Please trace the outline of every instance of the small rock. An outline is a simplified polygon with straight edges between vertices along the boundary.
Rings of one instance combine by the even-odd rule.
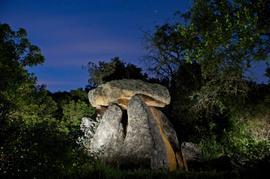
[[[183,142],[181,146],[182,153],[184,158],[187,162],[187,163],[192,162],[200,162],[202,159],[202,154],[200,149],[199,146],[191,142]]]

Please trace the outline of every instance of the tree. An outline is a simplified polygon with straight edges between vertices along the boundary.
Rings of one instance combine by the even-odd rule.
[[[210,1],[199,0],[194,2],[193,8],[189,11],[190,15],[190,24],[188,28],[192,30],[198,39],[197,45],[187,51],[188,53],[187,59],[194,59],[202,65],[202,70],[204,78],[208,80],[206,84],[198,95],[202,106],[209,106],[217,105],[223,109],[227,107],[229,102],[232,104],[239,100],[239,96],[246,96],[248,87],[245,81],[246,78],[244,73],[251,68],[254,61],[262,60],[267,61],[269,56],[270,44],[269,46],[270,38],[269,33],[265,30],[269,29],[270,24],[260,25],[263,18],[270,18],[263,16],[265,8],[261,9],[257,7],[263,7],[264,1],[214,1],[216,0]],[[207,101],[214,102],[209,104]]]
[[[200,89],[203,83],[202,73],[201,72],[201,68],[199,64],[195,62],[191,64],[181,60],[181,64],[177,72],[174,73],[171,80],[173,81],[170,90],[171,97],[172,101],[171,102],[169,115],[171,119],[175,119],[177,116],[177,120],[173,120],[174,126],[177,130],[181,140],[188,141],[197,141],[201,138],[197,137],[194,140],[194,136],[202,136],[206,134],[206,129],[207,123],[202,116],[195,113],[191,109],[194,104],[194,100],[191,98],[192,94]]]
[[[1,78],[0,85],[0,124],[12,113],[12,109],[17,108],[21,105],[18,104],[18,96],[24,95],[32,89],[35,84],[35,77],[27,72],[26,67],[29,67],[40,64],[44,62],[44,58],[41,53],[40,49],[36,46],[31,44],[27,38],[27,34],[24,29],[20,29],[16,32],[11,30],[10,26],[6,24],[0,24],[0,80]]]
[[[37,125],[48,130],[52,129],[50,125],[54,120],[54,112],[56,109],[56,103],[48,96],[48,92],[45,87],[36,85],[36,77],[28,72],[26,68],[43,63],[44,59],[39,48],[36,46],[31,44],[27,38],[27,33],[23,28],[15,32],[6,24],[0,24],[0,107],[0,137],[1,169],[0,173],[3,174],[14,175],[31,172],[37,168],[39,162],[44,163],[44,161],[38,159],[42,150],[41,148],[43,142],[37,143],[35,141],[41,133],[41,130],[37,130]]]
[[[146,80],[148,76],[144,73],[142,73],[142,69],[134,65],[129,63],[127,64],[122,61],[119,57],[114,57],[109,62],[99,61],[98,65],[92,62],[88,62],[88,70],[90,78],[88,80],[90,87],[94,87],[105,82],[112,81],[110,80],[129,79],[139,79]]]
[[[90,118],[94,116],[95,112],[94,108],[89,105],[90,104],[80,100],[76,101],[72,100],[71,101],[63,106],[63,116],[61,122],[64,130],[72,135],[73,135],[75,141],[79,137],[78,133],[80,124],[83,117],[88,117]]]
[[[196,93],[197,105],[198,111],[202,108],[209,107],[209,111],[217,106],[222,110],[234,104],[242,98],[246,96],[248,89],[245,72],[251,68],[254,61],[268,61],[270,52],[270,35],[269,31],[270,25],[269,17],[265,14],[269,11],[269,2],[264,0],[256,1],[249,1],[209,0],[195,0],[191,9],[187,13],[181,14],[184,20],[174,24],[168,24],[158,27],[150,39],[150,45],[155,53],[152,53],[150,58],[153,63],[157,73],[170,74],[169,79],[179,69],[181,59],[191,63],[195,61],[201,65],[202,73],[205,83],[200,90]]]
[[[87,94],[88,91],[87,91],[80,88],[75,90],[71,90],[70,92],[58,92],[51,94],[52,98],[56,101],[58,106],[57,113],[57,118],[59,121],[61,127],[61,131],[63,131],[70,135],[71,139],[75,141],[76,141],[80,132],[80,126],[81,120],[83,117],[87,117],[91,118],[95,117],[95,109],[90,105]]]
[[[36,84],[36,77],[28,72],[27,68],[42,63],[44,59],[38,47],[31,44],[27,38],[25,30],[21,29],[16,32],[11,30],[8,24],[0,24],[0,176],[22,176],[27,175],[38,176],[51,175],[49,176],[60,175],[69,175],[81,173],[84,169],[83,166],[89,167],[90,160],[80,149],[76,142],[76,138],[79,132],[79,124],[80,118],[84,115],[89,116],[95,112],[89,105],[85,91],[81,90],[76,90],[72,91],[65,96],[60,94],[60,97],[67,97],[67,100],[59,99],[60,104],[56,104],[58,101],[53,99],[54,96],[49,93],[43,85],[40,86]],[[57,113],[61,111],[60,115]]]
[[[260,156],[265,156],[265,149],[269,146],[269,142],[263,141],[265,144],[260,146],[250,140],[251,134],[238,126],[242,122],[245,127],[248,120],[253,121],[254,116],[247,118],[252,113],[258,115],[266,115],[264,111],[269,111],[269,107],[261,107],[268,105],[267,91],[268,87],[259,87],[256,83],[254,88],[250,79],[246,76],[246,72],[251,69],[254,62],[259,61],[269,63],[270,47],[270,17],[267,15],[270,11],[270,1],[261,0],[257,1],[247,0],[248,1],[230,0],[194,0],[192,7],[185,13],[180,14],[181,19],[174,23],[158,26],[154,32],[149,37],[150,57],[148,58],[152,68],[159,75],[170,80],[169,86],[172,96],[171,106],[168,113],[171,114],[171,119],[178,119],[172,122],[176,123],[178,135],[186,140],[191,140],[200,143],[205,154],[209,156],[219,156],[214,154],[229,154],[239,152],[245,153],[242,157],[246,159],[248,153],[256,156],[257,152],[264,151]],[[258,99],[257,89],[264,91],[262,97]],[[188,63],[195,64],[190,68],[186,68]],[[196,72],[196,68],[196,64],[200,65],[200,70]],[[246,151],[250,146],[254,146],[251,150]],[[235,149],[229,149],[229,146],[235,146]],[[255,101],[259,101],[260,105],[255,104]],[[193,79],[200,79],[196,83]],[[264,118],[260,122],[264,124]],[[253,127],[255,131],[260,129]],[[241,151],[243,148],[245,152]]]
[[[153,71],[159,76],[166,79],[171,80],[173,75],[178,70],[179,66],[184,59],[184,49],[186,44],[185,43],[189,41],[182,35],[176,31],[178,25],[166,24],[165,25],[159,26],[154,33],[155,34],[148,34],[146,37],[148,41],[147,48],[149,51],[149,55],[145,56],[147,57],[145,58],[150,60],[150,70]]]

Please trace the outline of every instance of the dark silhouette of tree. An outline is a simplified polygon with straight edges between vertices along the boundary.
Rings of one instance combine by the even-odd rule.
[[[119,57],[114,57],[108,62],[101,61],[96,64],[92,62],[88,62],[88,69],[89,75],[90,77],[88,81],[90,86],[94,87],[105,82],[112,81],[110,80],[129,79],[137,79],[146,80],[147,78],[147,74],[142,72],[142,69],[134,65],[129,63],[127,64],[122,61]]]
[[[270,67],[269,67],[266,69],[265,76],[269,78],[269,83],[270,81]]]

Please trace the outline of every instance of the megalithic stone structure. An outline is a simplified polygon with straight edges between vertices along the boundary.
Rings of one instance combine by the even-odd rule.
[[[181,149],[176,133],[171,124],[164,114],[158,109],[170,104],[170,96],[168,91],[165,87],[158,84],[147,83],[140,80],[125,80],[115,80],[99,86],[95,89],[89,91],[88,95],[91,105],[102,111],[100,122],[94,132],[91,139],[87,139],[84,143],[85,148],[90,154],[95,156],[107,163],[120,166],[136,168],[167,169],[172,171],[178,168],[180,169],[187,170],[187,166],[182,156]]]

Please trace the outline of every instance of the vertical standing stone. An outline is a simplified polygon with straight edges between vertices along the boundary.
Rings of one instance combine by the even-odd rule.
[[[153,107],[148,107],[143,101],[141,96],[135,95],[129,102],[127,112],[128,110],[128,119],[127,132],[123,147],[124,154],[124,158],[130,158],[126,163],[131,163],[138,162],[136,163],[148,162],[149,167],[153,169],[162,169],[166,168],[172,171],[177,168],[177,162],[175,153],[173,147],[170,142],[168,136],[168,130],[166,134],[163,127],[164,123],[162,117],[164,117],[162,113],[158,110]]]
[[[122,151],[123,152],[122,156],[124,161],[123,160],[123,164],[132,166],[133,167],[140,167],[144,166],[149,167],[151,166],[151,155],[153,144],[153,140],[152,136],[150,132],[149,123],[149,117],[147,113],[147,107],[141,99],[140,97],[135,95],[130,101],[129,101],[127,110],[128,118],[128,123],[127,127],[126,134]]]
[[[152,166],[151,168],[155,169],[166,168],[170,170],[171,171],[176,169],[177,167],[177,163],[175,154],[172,146],[164,130],[163,126],[162,113],[158,110],[153,107],[148,107],[148,114],[150,117],[150,124],[151,132],[154,137],[153,136],[154,144],[154,149],[152,157]]]
[[[165,115],[160,111],[157,109],[153,107],[149,107],[149,114],[153,115],[151,122],[153,120],[152,125],[159,129],[159,131],[154,133],[156,133],[156,141],[160,141],[161,138],[163,140],[158,144],[163,147],[164,151],[166,151],[166,156],[167,160],[164,160],[166,165],[166,167],[164,164],[163,168],[167,168],[172,171],[178,168],[184,170],[188,170],[187,165],[182,155],[181,148],[179,144],[178,138],[176,133],[172,125]],[[158,163],[160,160],[160,156],[155,157]],[[151,129],[156,129],[153,127],[151,127]]]
[[[108,108],[103,115],[99,125],[97,128],[90,145],[90,153],[91,153],[96,156],[103,158],[107,160],[112,160],[117,157],[116,156],[121,147],[121,142],[123,139],[123,131],[121,123],[122,115],[122,111],[120,107],[114,104],[113,104],[108,107]]]

